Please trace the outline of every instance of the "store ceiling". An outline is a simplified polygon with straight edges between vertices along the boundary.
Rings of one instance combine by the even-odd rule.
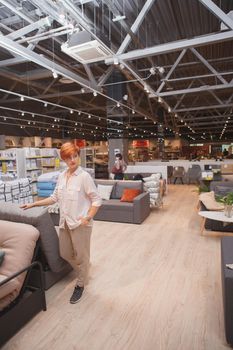
[[[180,136],[191,142],[201,142],[233,141],[233,0],[120,0],[116,1],[104,0],[0,0],[0,28],[1,32],[0,47],[0,133],[10,135],[70,137],[100,140],[115,137],[144,138],[157,138],[157,123],[164,125],[164,137]],[[82,62],[62,51],[61,46],[68,41],[70,46],[76,35],[79,41],[81,30],[92,34],[91,41],[102,46],[109,55],[91,63]],[[85,53],[85,58],[97,57],[95,47]],[[122,74],[119,84],[114,79],[116,70]],[[123,86],[122,95],[111,93]],[[75,55],[81,55],[79,49]]]

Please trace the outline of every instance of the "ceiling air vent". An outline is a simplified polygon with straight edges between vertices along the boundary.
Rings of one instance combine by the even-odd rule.
[[[67,42],[61,45],[61,50],[68,55],[72,57],[78,61],[84,64],[91,63],[103,60],[112,55],[110,49],[102,43],[92,38],[90,33],[84,31],[73,34]]]

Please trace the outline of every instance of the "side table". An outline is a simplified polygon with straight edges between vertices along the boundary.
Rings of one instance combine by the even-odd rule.
[[[206,219],[209,219],[223,222],[224,223],[227,225],[228,224],[233,223],[233,217],[230,217],[230,218],[225,215],[223,211],[201,211],[198,213],[203,219],[201,227],[201,235],[220,236],[233,236],[233,232],[229,232],[211,231],[205,230],[205,223]]]

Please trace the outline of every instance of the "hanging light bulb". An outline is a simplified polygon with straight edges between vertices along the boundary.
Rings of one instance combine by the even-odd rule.
[[[46,101],[44,104],[44,107],[48,107],[46,106],[48,105]]]
[[[73,110],[71,108],[70,113],[71,114],[73,114]]]

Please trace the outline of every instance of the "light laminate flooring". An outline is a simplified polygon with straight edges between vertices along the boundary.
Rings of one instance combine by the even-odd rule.
[[[181,185],[169,185],[168,193],[164,201],[164,207],[160,209],[153,209],[151,215],[140,225],[103,222],[95,221],[92,239],[92,260],[90,282],[81,301],[74,305],[68,304],[75,282],[75,276],[73,272],[46,292],[48,310],[40,313],[9,341],[2,349],[7,350],[48,350],[154,350],[219,350],[228,349],[224,335],[220,266],[220,238],[200,236],[201,219],[197,213],[197,194],[194,190],[195,186]]]

